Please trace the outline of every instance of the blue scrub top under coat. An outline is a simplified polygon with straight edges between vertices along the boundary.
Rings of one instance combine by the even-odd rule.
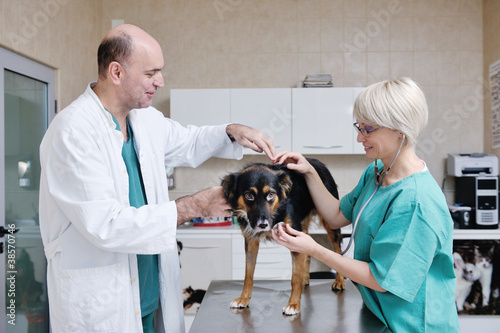
[[[159,300],[159,280],[158,255],[137,255],[139,279],[141,310],[141,315],[144,317],[153,312],[158,308]],[[129,181],[129,194],[130,206],[137,208],[147,204],[147,200],[140,170],[140,166],[135,149],[133,132],[127,118],[127,127],[129,135],[129,140],[123,143],[122,154],[127,170]],[[113,115],[113,120],[117,126],[116,129],[121,130],[118,122]]]

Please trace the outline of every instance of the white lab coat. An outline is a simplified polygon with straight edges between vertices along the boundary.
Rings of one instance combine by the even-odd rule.
[[[197,166],[212,156],[227,158],[242,158],[242,147],[230,141],[225,131],[225,125],[209,127],[184,127],[165,117],[152,107],[130,111],[129,119],[133,132],[148,204],[138,209],[129,206],[128,177],[122,155],[123,136],[89,85],[85,92],[74,102],[55,117],[43,139],[40,149],[41,168],[40,195],[40,226],[48,264],[47,277],[52,332],[116,332],[123,333],[142,332],[138,278],[136,254],[160,254],[160,332],[184,332],[184,326],[179,264],[176,242],[177,209],[174,201],[169,201],[165,166]]]

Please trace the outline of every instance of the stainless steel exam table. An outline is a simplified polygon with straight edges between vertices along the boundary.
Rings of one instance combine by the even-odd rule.
[[[229,305],[232,300],[240,295],[243,287],[243,281],[231,280],[216,280],[211,282],[191,327],[189,333],[278,333],[282,332],[293,333],[325,333],[329,332],[350,333],[364,332],[368,333],[390,332],[365,306],[358,291],[351,281],[346,281],[346,290],[336,293],[331,291],[331,284],[334,280],[317,280],[311,279],[309,287],[304,289],[301,302],[301,312],[295,316],[287,316],[282,314],[282,308],[286,305],[290,295],[291,287],[289,280],[255,280],[252,297],[249,307],[241,310],[230,309]]]

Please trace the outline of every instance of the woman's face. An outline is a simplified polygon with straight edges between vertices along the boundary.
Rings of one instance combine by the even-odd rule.
[[[359,122],[359,127],[361,130],[365,130],[370,133],[365,135],[358,131],[357,142],[363,144],[366,157],[370,159],[382,159],[380,160],[392,159],[396,153],[401,143],[399,139],[400,135],[398,131],[394,130],[375,124],[371,124]]]

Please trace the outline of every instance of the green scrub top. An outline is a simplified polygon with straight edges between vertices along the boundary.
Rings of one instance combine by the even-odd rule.
[[[367,307],[394,332],[459,332],[458,316],[455,304],[455,293],[456,283],[452,253],[453,249],[453,224],[444,195],[429,171],[425,170],[407,177],[390,186],[380,187],[361,215],[354,236],[354,258],[368,263],[373,274],[378,282],[387,292],[378,292],[359,284],[358,288]],[[374,162],[365,171],[356,188],[341,200],[340,205],[343,214],[349,221],[354,222],[362,206],[375,190],[374,177]]]
[[[159,298],[159,280],[158,255],[137,255],[140,293],[141,311],[142,318],[150,318],[149,314],[153,313],[158,308]],[[123,144],[122,152],[122,156],[125,163],[129,179],[129,196],[130,206],[137,208],[147,204],[147,199],[145,194],[144,187],[140,170],[140,166],[134,146],[134,137],[133,132],[127,120],[127,125],[129,136],[129,140]],[[116,119],[113,117],[117,130],[121,129]],[[148,327],[143,327],[145,333],[152,330]],[[153,326],[152,321],[147,320],[147,326]]]

